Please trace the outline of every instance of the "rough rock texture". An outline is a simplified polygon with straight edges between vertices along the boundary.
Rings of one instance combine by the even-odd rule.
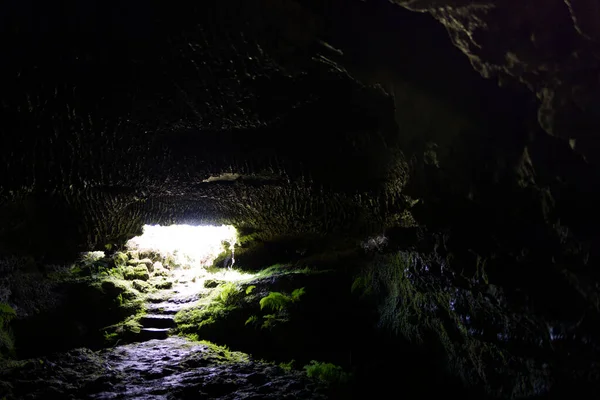
[[[414,11],[428,12],[446,27],[454,44],[468,57],[473,67],[485,77],[497,77],[501,83],[510,78],[523,83],[536,95],[540,102],[538,117],[540,124],[546,132],[570,141],[576,150],[597,164],[600,145],[597,133],[600,127],[600,30],[598,22],[600,18],[600,7],[595,0],[542,0],[525,2],[519,1],[451,0],[391,0],[396,3]]]
[[[116,11],[106,7],[105,13],[91,14],[86,7],[74,8],[64,15],[56,9],[46,10],[56,18],[39,20],[19,7],[9,8],[3,26],[8,57],[1,70],[2,92],[1,186],[2,240],[6,252],[25,252],[52,258],[70,248],[88,249],[123,240],[150,219],[162,222],[187,219],[199,222],[219,221],[264,226],[287,233],[298,228],[325,232],[381,223],[381,205],[373,194],[385,193],[394,204],[405,176],[402,160],[393,149],[395,130],[392,99],[379,88],[358,83],[345,70],[321,54],[328,52],[311,30],[287,32],[294,21],[299,28],[313,17],[295,11],[299,6],[292,2],[203,2],[189,8],[150,4],[139,15],[135,1]],[[61,225],[60,240],[54,232]],[[288,212],[279,212],[273,204]]]
[[[390,240],[385,252],[408,251],[434,263],[435,267],[415,269],[410,291],[399,294],[408,276],[393,275],[390,304],[412,304],[410,299],[446,299],[451,291],[467,306],[475,304],[481,309],[471,315],[474,326],[486,326],[485,331],[504,334],[490,315],[504,314],[510,322],[510,344],[497,334],[480,338],[480,328],[464,329],[463,313],[450,312],[433,325],[434,337],[451,330],[474,348],[450,350],[456,373],[493,396],[532,396],[553,391],[552,379],[537,380],[548,371],[562,370],[569,355],[587,353],[576,365],[575,387],[593,387],[597,347],[581,341],[596,337],[600,307],[600,238],[597,232],[600,195],[597,130],[600,126],[597,7],[593,1],[538,1],[431,0],[413,1],[211,0],[185,4],[132,1],[114,8],[105,2],[90,2],[63,10],[44,3],[9,2],[2,6],[0,33],[4,54],[0,72],[0,239],[1,271],[10,274],[73,258],[77,252],[121,244],[148,223],[231,223],[265,241],[263,254],[285,256],[277,244],[282,235],[310,240],[289,248],[293,253],[335,236],[353,242],[384,233]],[[519,335],[530,326],[529,333],[547,331],[537,363],[495,364],[502,376],[522,379],[490,382],[468,359],[487,348],[528,347],[532,337]],[[14,302],[13,287],[0,289],[2,301]],[[386,369],[393,383],[398,361],[387,359]],[[571,392],[567,384],[556,397]]]
[[[325,399],[323,388],[317,383],[309,380],[299,372],[286,372],[276,366],[244,359],[232,360],[220,350],[178,338],[172,338],[162,341],[156,340],[95,352],[85,349],[78,349],[56,356],[32,361],[23,366],[0,374],[0,393],[11,399],[48,398],[85,399],[186,399],[190,398],[203,399]]]

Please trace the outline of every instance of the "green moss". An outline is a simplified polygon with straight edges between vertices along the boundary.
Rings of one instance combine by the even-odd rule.
[[[123,321],[113,325],[103,328],[105,343],[108,345],[115,345],[121,341],[132,341],[141,332],[142,326],[139,321],[145,314],[145,310],[141,309],[137,311],[137,313],[128,317]]]
[[[262,310],[266,308],[275,311],[280,311],[284,310],[291,301],[290,297],[287,296],[279,292],[270,292],[267,296],[263,297],[260,301],[260,309]]]
[[[245,291],[246,295],[248,295],[252,293],[252,292],[256,287],[255,285],[251,285],[247,287]]]
[[[225,319],[229,313],[237,308],[237,305],[244,295],[237,285],[233,283],[225,283],[216,288],[199,308],[184,310],[177,313],[174,318],[180,332],[186,334],[200,333],[206,327],[216,323],[219,320]]]
[[[5,303],[0,303],[0,326],[4,326],[4,325],[9,323],[10,321],[16,317],[16,313],[14,309],[12,307]]]
[[[157,277],[167,277],[170,275],[169,271],[165,268],[161,266],[155,266],[153,273],[154,276]]]
[[[287,309],[291,304],[299,302],[301,298],[305,293],[305,288],[298,288],[293,291],[290,296],[279,292],[271,292],[259,301],[260,309],[274,311],[274,313],[263,315],[263,322],[260,329],[271,329],[280,323],[283,323],[288,321]]]
[[[288,306],[292,303],[298,302],[305,293],[305,288],[298,288],[293,291],[291,295],[286,295],[282,293],[278,292],[271,292],[260,300],[260,309],[262,310],[266,308],[275,311],[282,311]]]
[[[303,286],[302,288],[298,288],[294,290],[293,291],[290,297],[290,298],[292,302],[296,302],[300,301],[300,299],[305,293],[305,289]]]
[[[283,362],[279,364],[280,368],[281,368],[285,371],[288,372],[292,371],[295,367],[295,360],[291,360],[288,362]]]
[[[483,318],[501,322],[504,327],[518,322],[511,322],[510,317],[499,307],[492,305],[486,297],[474,291],[467,291],[463,294],[453,286],[445,287],[439,282],[423,279],[420,268],[427,264],[417,253],[399,252],[394,254],[379,255],[367,266],[358,279],[355,290],[370,294],[370,298],[377,303],[381,326],[418,343],[428,338],[436,338],[440,347],[446,354],[450,368],[468,384],[488,384],[497,381],[496,377],[504,372],[507,365],[529,365],[526,359],[520,359],[501,348],[498,344],[486,341],[476,335],[471,334],[464,321],[464,314],[474,320]],[[478,258],[475,263],[477,268],[475,276],[485,280],[485,262]],[[535,331],[535,323],[519,318],[518,323]]]
[[[128,266],[123,269],[123,275],[124,279],[131,280],[137,280],[135,279],[146,281],[149,279],[149,273],[147,267],[144,265],[138,265],[136,266]]]
[[[111,277],[103,280],[95,285],[99,285],[101,289],[107,296],[115,298],[121,294],[124,300],[133,300],[140,297],[140,295],[137,291],[133,290],[131,283],[129,282]]]
[[[236,284],[231,282],[229,282],[224,284],[219,288],[218,293],[215,300],[225,306],[232,305],[237,299],[238,295],[240,291]]]
[[[5,303],[0,303],[0,359],[6,356],[10,357],[14,356],[14,339],[11,331],[9,325],[12,320],[16,317],[16,313],[12,307]]]
[[[215,358],[217,362],[227,364],[232,363],[236,364],[249,362],[249,356],[244,353],[230,350],[227,346],[221,346],[206,340],[199,340],[197,334],[190,334],[184,336],[194,343],[205,346],[210,352],[209,356],[211,356]]]
[[[270,277],[279,275],[302,274],[312,274],[320,272],[313,269],[308,267],[300,268],[292,264],[275,264],[270,266],[259,271],[252,279],[258,279]]]
[[[117,267],[124,267],[127,265],[128,257],[125,253],[119,252],[117,252],[113,257],[114,262]]]
[[[206,281],[205,279],[204,286],[206,288],[215,288],[222,284],[226,283],[225,281],[212,279],[207,279]]]
[[[261,329],[271,329],[278,325],[279,324],[284,323],[289,321],[289,319],[283,315],[281,314],[265,314],[267,315],[263,315],[263,321],[261,325]]]
[[[142,293],[147,293],[151,286],[146,282],[142,280],[135,280],[133,281],[132,282],[133,288],[134,288]]]
[[[173,282],[168,280],[164,280],[162,281],[156,282],[153,284],[156,289],[168,289],[172,288],[173,284]]]
[[[341,367],[330,363],[319,362],[314,360],[312,360],[309,364],[304,366],[307,376],[311,378],[320,380],[329,384],[344,384],[349,381],[350,375],[344,371]]]

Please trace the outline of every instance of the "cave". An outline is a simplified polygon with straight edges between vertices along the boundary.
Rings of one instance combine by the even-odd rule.
[[[2,56],[0,71],[0,399],[430,399],[441,395],[466,399],[597,399],[600,395],[600,271],[600,217],[600,8],[594,0],[208,0],[192,2],[7,0],[0,5]]]

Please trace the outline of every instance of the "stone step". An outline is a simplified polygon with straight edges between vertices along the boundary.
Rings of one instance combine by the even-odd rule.
[[[174,315],[179,311],[183,309],[192,307],[196,303],[178,303],[165,302],[161,303],[154,303],[146,304],[146,310],[148,314],[161,315]]]
[[[164,302],[168,300],[168,297],[166,296],[150,296],[148,297],[147,297],[146,301],[150,303],[159,303]]]
[[[139,335],[139,341],[145,341],[155,339],[164,339],[168,338],[170,329],[168,328],[142,328]]]
[[[140,321],[143,327],[152,328],[171,328],[176,326],[175,322],[172,315],[166,314],[149,314],[141,318]]]

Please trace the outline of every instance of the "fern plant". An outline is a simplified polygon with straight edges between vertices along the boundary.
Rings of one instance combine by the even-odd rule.
[[[263,310],[267,309],[276,313],[268,314],[263,316],[263,323],[261,326],[262,329],[271,329],[278,323],[287,322],[286,311],[290,304],[298,302],[305,293],[305,288],[297,288],[289,296],[280,292],[271,292],[260,300],[260,309]]]
[[[309,364],[304,366],[307,376],[311,378],[317,379],[330,384],[343,384],[348,382],[350,375],[344,371],[341,367],[330,363],[319,362],[314,360],[312,360]]]
[[[14,309],[7,304],[3,303],[0,303],[0,359],[3,355],[7,355],[11,356],[14,355],[14,346],[12,334],[8,326],[11,320],[12,320],[16,317],[16,313]]]
[[[0,303],[0,328],[4,328],[6,323],[7,324],[13,319],[16,317],[16,313],[14,309],[7,304],[5,303]]]
[[[291,295],[287,295],[280,292],[271,292],[260,300],[260,306],[261,310],[266,309],[264,308],[270,309],[273,311],[282,311],[288,306],[292,303],[298,302],[305,293],[305,288],[298,288],[293,291]]]
[[[235,303],[239,290],[236,284],[231,282],[229,282],[222,285],[218,294],[215,300],[225,306],[232,305]]]
[[[277,292],[270,292],[267,296],[263,297],[260,301],[260,309],[262,310],[266,308],[275,311],[281,311],[291,302],[291,298],[283,293]]]

